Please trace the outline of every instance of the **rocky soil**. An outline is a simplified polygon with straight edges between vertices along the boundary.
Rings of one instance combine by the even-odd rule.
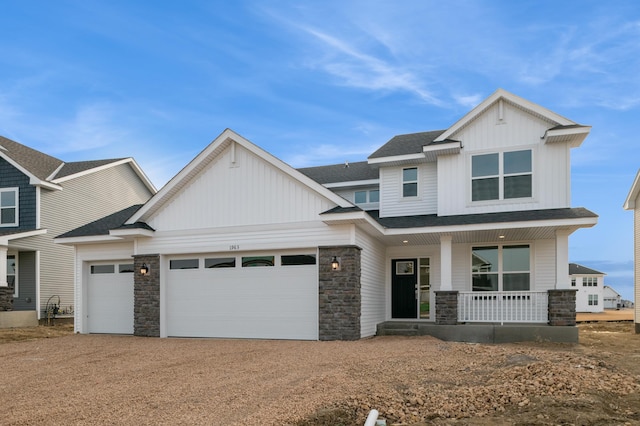
[[[7,331],[0,332],[0,364],[3,370],[0,393],[3,404],[2,425],[54,424],[137,424],[278,425],[315,426],[362,425],[369,410],[375,407],[389,424],[418,425],[460,424],[477,425],[511,424],[544,425],[607,425],[640,424],[640,335],[633,334],[632,323],[597,323],[580,325],[580,345],[539,343],[486,345],[445,342],[429,337],[382,337],[353,342],[318,342],[192,339],[167,339],[71,334],[69,328],[57,328],[38,338],[38,332],[24,333],[22,338],[10,338]]]

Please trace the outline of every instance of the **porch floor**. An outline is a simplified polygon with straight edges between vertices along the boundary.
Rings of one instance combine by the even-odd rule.
[[[445,341],[452,341],[472,343],[506,343],[532,341],[537,342],[578,343],[578,328],[574,326],[551,326],[543,324],[507,324],[483,323],[448,325],[436,325],[434,322],[417,321],[388,321],[378,324],[376,335],[381,336],[397,335],[408,336],[418,336],[429,335]]]

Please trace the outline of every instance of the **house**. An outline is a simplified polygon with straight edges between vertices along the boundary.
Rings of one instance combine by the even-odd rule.
[[[620,309],[623,305],[621,295],[614,290],[614,289],[609,286],[605,285],[603,289],[603,299],[604,309]]]
[[[575,263],[569,263],[569,270],[571,288],[577,289],[576,298],[576,312],[603,312],[605,307],[604,302],[604,273],[597,271]]]
[[[634,220],[634,228],[633,232],[634,238],[634,315],[635,330],[636,334],[640,334],[640,306],[638,302],[640,301],[640,169],[638,171],[635,178],[628,195],[623,205],[624,210],[633,210]]]
[[[388,333],[388,327],[413,327],[417,333],[429,333],[445,339],[470,341],[524,339],[577,340],[575,321],[575,291],[570,285],[568,270],[568,238],[575,230],[596,225],[597,215],[584,208],[570,206],[570,149],[579,147],[591,129],[503,90],[498,90],[447,129],[395,136],[364,161],[296,170],[231,130],[224,131],[134,214],[127,210],[60,235],[56,242],[76,247],[76,330],[81,333],[127,333],[150,336],[348,340]],[[133,258],[134,274],[119,273],[130,266]]]
[[[55,244],[53,240],[55,236],[136,203],[144,203],[157,191],[132,158],[71,162],[63,161],[6,138],[0,138],[0,310],[14,312],[13,317],[27,317],[34,321],[52,314],[54,309],[59,316],[66,315],[72,316],[76,305],[74,298],[74,251],[72,247]],[[11,321],[2,320],[0,325],[12,325]]]

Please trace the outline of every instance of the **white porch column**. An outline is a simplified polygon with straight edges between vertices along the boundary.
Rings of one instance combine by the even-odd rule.
[[[452,235],[440,235],[440,268],[441,282],[440,291],[454,290],[452,288]]]
[[[556,230],[556,289],[570,289],[570,283],[568,267],[569,262],[568,255],[568,248],[570,232],[565,230]]]
[[[7,276],[7,255],[8,247],[0,245],[0,287],[8,287]]]

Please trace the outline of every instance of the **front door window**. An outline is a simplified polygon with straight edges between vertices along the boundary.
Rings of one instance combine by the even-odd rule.
[[[428,258],[402,259],[392,260],[392,292],[391,296],[392,318],[399,319],[430,319],[431,300],[430,295],[431,291],[430,280],[430,263]]]

